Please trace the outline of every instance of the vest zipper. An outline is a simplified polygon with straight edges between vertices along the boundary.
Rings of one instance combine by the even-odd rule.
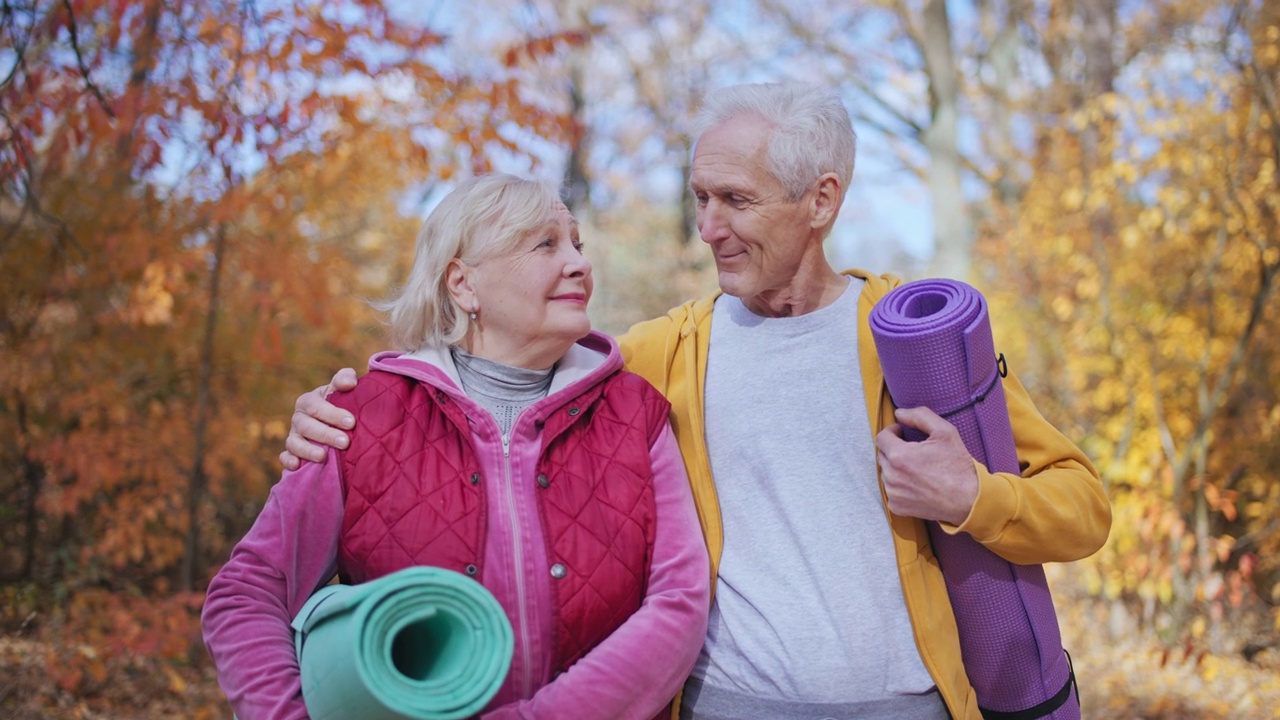
[[[521,654],[524,670],[522,681],[521,697],[530,697],[532,693],[531,683],[533,670],[529,635],[525,585],[523,573],[522,531],[517,510],[510,458],[510,438],[508,434],[502,434],[501,439],[504,462],[504,489],[512,525],[513,557],[515,568],[515,585],[517,600],[517,610],[520,626]]]

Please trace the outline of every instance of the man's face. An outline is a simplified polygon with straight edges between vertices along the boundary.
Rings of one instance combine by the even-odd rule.
[[[705,131],[698,140],[692,164],[690,187],[696,198],[696,220],[701,239],[710,246],[716,263],[720,287],[726,293],[748,301],[766,298],[789,287],[813,242],[808,193],[797,201],[789,201],[781,183],[766,171],[764,159],[769,130],[763,119],[748,116],[730,119]]]

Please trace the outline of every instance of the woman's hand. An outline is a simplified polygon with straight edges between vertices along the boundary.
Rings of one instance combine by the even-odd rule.
[[[325,400],[332,392],[353,390],[358,378],[353,368],[343,368],[336,373],[328,384],[317,388],[298,397],[292,418],[290,432],[286,439],[285,450],[279,456],[282,465],[289,470],[296,470],[304,459],[317,462],[325,460],[326,450],[319,443],[341,449],[348,447],[349,439],[343,429],[349,430],[354,427],[355,421],[351,414]]]

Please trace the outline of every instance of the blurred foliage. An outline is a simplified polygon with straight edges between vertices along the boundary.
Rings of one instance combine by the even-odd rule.
[[[0,9],[0,136],[0,436],[0,578],[10,584],[2,627],[16,637],[38,637],[49,654],[47,677],[60,692],[93,696],[121,688],[119,676],[204,661],[197,618],[205,581],[251,523],[278,471],[277,458],[296,391],[322,381],[339,364],[356,364],[381,346],[381,329],[362,299],[384,295],[406,265],[419,222],[402,212],[407,198],[422,197],[455,172],[484,171],[493,152],[515,152],[520,133],[556,140],[565,129],[559,115],[518,97],[519,63],[482,77],[433,65],[431,51],[446,41],[428,30],[395,21],[378,2],[79,1],[6,3]]]
[[[1280,389],[1276,274],[1280,269],[1280,105],[1280,17],[1273,3],[1252,8],[1257,14],[1229,15],[1219,3],[1189,1],[1161,7],[1178,24],[1167,39],[1144,41],[1116,71],[1119,85],[1040,118],[1035,151],[1023,159],[1032,172],[1020,197],[994,208],[982,243],[994,305],[1010,327],[1006,343],[1025,363],[1023,372],[1053,418],[1066,421],[1104,474],[1116,519],[1106,549],[1081,565],[1084,586],[1107,607],[1113,634],[1146,636],[1169,648],[1192,642],[1221,655],[1276,647],[1280,600],[1280,452]],[[1046,108],[1067,95],[1066,88],[1049,86],[1035,102]]]

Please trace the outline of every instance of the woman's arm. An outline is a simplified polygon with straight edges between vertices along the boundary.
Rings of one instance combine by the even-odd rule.
[[[306,464],[299,470],[284,473],[249,532],[234,548],[230,558],[210,582],[202,614],[203,638],[216,666],[219,683],[240,720],[305,720],[309,717],[301,696],[301,680],[290,622],[311,594],[335,574],[337,545],[343,511],[336,456],[331,450],[326,462]]]
[[[703,645],[707,624],[710,592],[709,563],[683,463],[670,428],[665,426],[650,451],[654,473],[654,493],[657,521],[649,586],[641,606],[625,623],[556,679],[536,692],[532,698],[506,705],[484,715],[484,720],[573,717],[607,719],[651,719],[676,695],[690,672]]]

